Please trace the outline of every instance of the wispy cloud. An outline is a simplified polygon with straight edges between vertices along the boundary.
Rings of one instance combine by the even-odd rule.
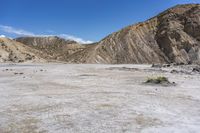
[[[67,34],[54,34],[50,35],[42,34],[36,34],[32,32],[27,31],[23,29],[19,29],[9,26],[4,25],[0,25],[0,30],[7,33],[14,34],[20,36],[35,36],[39,37],[46,36],[44,37],[52,36],[56,36],[69,40],[73,40],[79,43],[84,44],[92,43],[93,42],[89,40],[85,40],[81,38],[71,35]]]
[[[33,36],[35,36],[35,34],[31,32],[21,29],[18,29],[10,26],[0,25],[0,30],[5,32],[8,33],[19,35]]]
[[[59,36],[68,40],[73,40],[79,43],[86,44],[92,43],[93,42],[89,40],[85,40],[81,38],[74,36],[66,34],[60,34]]]

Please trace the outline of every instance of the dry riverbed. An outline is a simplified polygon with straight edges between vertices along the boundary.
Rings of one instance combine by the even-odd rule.
[[[0,71],[0,133],[79,133],[178,133],[198,133],[200,130],[200,73],[196,72],[191,73],[191,67],[185,67],[151,68],[151,65],[84,65],[62,64],[0,64]],[[175,82],[177,85],[168,86],[144,84],[148,77],[154,76],[164,76],[168,78],[170,82]]]

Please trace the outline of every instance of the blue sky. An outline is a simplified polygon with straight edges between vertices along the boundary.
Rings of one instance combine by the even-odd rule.
[[[0,0],[1,5],[0,10],[0,35],[5,35],[11,37],[15,37],[27,35],[59,35],[67,38],[76,39],[81,42],[98,41],[106,36],[111,33],[131,24],[145,20],[156,15],[162,11],[177,4],[190,3],[200,3],[200,0]]]

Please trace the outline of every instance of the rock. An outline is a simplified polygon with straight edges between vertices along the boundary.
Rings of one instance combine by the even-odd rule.
[[[172,65],[170,64],[163,64],[162,67],[170,67]]]
[[[18,63],[20,63],[24,62],[24,60],[18,60]]]
[[[169,73],[179,73],[179,71],[175,70],[173,70]]]
[[[191,72],[190,72],[183,70],[174,70],[174,69],[170,71],[170,73],[177,74],[187,74],[191,75]]]
[[[21,72],[17,73],[19,72],[15,72],[14,75],[22,75],[25,74]]]
[[[152,64],[152,67],[155,68],[162,68],[162,64]]]
[[[200,72],[200,67],[196,67],[194,68],[193,68],[192,72]]]

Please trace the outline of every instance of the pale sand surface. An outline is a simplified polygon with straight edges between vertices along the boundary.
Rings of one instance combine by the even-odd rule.
[[[178,133],[196,133],[200,132],[200,74],[196,73],[189,74],[185,73],[173,74],[169,72],[173,69],[181,70],[183,68],[165,68],[161,71],[155,68],[151,68],[150,65],[84,65],[62,64],[19,64],[15,65],[9,64],[0,64],[0,71],[0,133],[36,133],[40,132],[57,133]],[[177,86],[170,86],[146,85],[142,83],[148,78],[154,76],[167,76],[171,82],[176,82]],[[183,71],[192,71],[188,68]],[[129,68],[140,68],[138,69],[131,69]]]

